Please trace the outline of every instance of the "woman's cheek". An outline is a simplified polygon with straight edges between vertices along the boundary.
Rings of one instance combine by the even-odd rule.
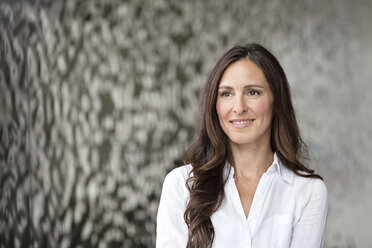
[[[264,100],[266,101],[259,101],[254,104],[254,110],[255,114],[262,117],[265,116],[271,116],[272,114],[272,103],[268,100]]]
[[[218,101],[216,105],[217,113],[219,117],[219,118],[223,118],[226,117],[229,111],[229,103],[226,101]]]

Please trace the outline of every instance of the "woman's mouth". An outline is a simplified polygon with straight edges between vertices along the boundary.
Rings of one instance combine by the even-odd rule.
[[[233,119],[235,120],[231,120],[228,122],[232,123],[233,126],[237,128],[244,128],[250,125],[251,125],[251,123],[256,119]]]

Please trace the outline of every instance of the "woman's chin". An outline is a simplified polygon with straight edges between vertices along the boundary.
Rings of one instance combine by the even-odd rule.
[[[254,144],[255,143],[251,140],[245,139],[230,139],[230,143],[233,145],[243,146],[248,145]]]

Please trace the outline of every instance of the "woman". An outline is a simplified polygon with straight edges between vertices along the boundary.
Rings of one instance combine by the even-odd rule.
[[[175,169],[168,174],[164,181],[157,219],[157,247],[185,247],[192,248],[211,247],[215,248],[238,247],[323,247],[327,210],[327,190],[322,178],[303,164],[305,145],[301,138],[292,105],[288,81],[282,68],[277,60],[269,51],[257,44],[248,44],[231,48],[216,64],[203,90],[201,105],[201,126],[198,136],[187,152],[185,158],[186,165]]]

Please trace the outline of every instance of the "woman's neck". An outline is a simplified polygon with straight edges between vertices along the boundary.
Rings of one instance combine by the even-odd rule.
[[[253,178],[260,178],[263,173],[269,168],[273,161],[274,154],[270,146],[271,145],[265,146],[261,146],[257,147],[236,145],[231,145],[232,154],[234,159],[234,163],[235,177],[244,179]]]

